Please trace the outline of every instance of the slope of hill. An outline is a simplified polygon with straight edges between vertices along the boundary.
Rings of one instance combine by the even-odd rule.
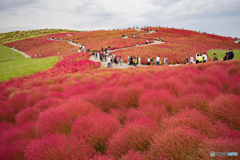
[[[78,31],[71,30],[65,29],[38,29],[40,30],[35,30],[21,31],[17,31],[2,33],[0,33],[0,44],[6,43],[19,40],[24,39],[30,38],[37,37],[49,34],[59,33],[74,32],[80,32]]]

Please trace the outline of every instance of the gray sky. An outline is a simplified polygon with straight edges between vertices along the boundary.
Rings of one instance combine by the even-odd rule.
[[[22,0],[0,0],[0,33],[5,32],[19,30],[39,29],[50,28],[55,28],[83,30],[111,29],[116,28],[124,28],[136,26],[144,26],[148,25],[155,26],[157,25],[178,28],[182,28],[199,31],[205,31],[209,33],[214,33],[219,35],[236,37],[240,37],[240,0],[233,0],[229,1],[223,0],[163,0],[92,0]]]

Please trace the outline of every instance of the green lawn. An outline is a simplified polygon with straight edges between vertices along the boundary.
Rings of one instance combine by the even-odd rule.
[[[10,49],[9,48],[4,46],[0,46],[0,81],[4,81],[8,80],[13,77],[16,77],[25,75],[34,74],[39,71],[44,70],[45,70],[54,66],[59,59],[58,57],[51,57],[39,59],[36,59],[26,58],[19,53]],[[15,57],[16,59],[14,60],[13,58]]]
[[[225,53],[230,51],[228,50],[209,50],[207,53],[209,57],[211,57],[212,60],[213,58],[213,53],[216,53],[216,55],[219,61],[220,59],[221,61],[221,57],[222,58],[227,54]],[[234,55],[234,59],[240,59],[240,49],[238,50],[233,50]]]
[[[17,52],[5,46],[0,45],[0,62],[13,60],[14,58],[19,59],[25,59],[25,57],[21,54],[20,54]]]

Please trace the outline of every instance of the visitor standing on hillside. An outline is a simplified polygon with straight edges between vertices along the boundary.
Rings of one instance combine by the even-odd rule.
[[[199,54],[196,54],[196,64],[200,63],[199,62]]]
[[[92,54],[94,60],[95,55],[94,51]]]
[[[139,55],[138,58],[138,65],[141,66],[142,66],[141,63],[141,59]]]
[[[135,67],[137,64],[137,58],[136,60],[135,56],[133,56],[133,63]]]
[[[156,63],[159,67],[160,63],[160,54],[157,58],[156,56]]]
[[[188,64],[188,57],[186,57],[185,60],[185,64]]]
[[[133,56],[131,56],[130,61],[130,65],[133,65]]]
[[[234,58],[234,54],[232,50],[230,48],[228,53],[229,54],[228,59],[228,60],[232,60]]]
[[[148,55],[148,65],[150,65],[150,59]]]
[[[168,65],[168,60],[165,55],[164,61],[165,65]]]
[[[151,65],[153,65],[153,61],[154,61],[152,57],[151,56],[150,62],[151,60]]]
[[[101,50],[103,53],[103,47],[102,45]]]
[[[213,55],[213,61],[218,61],[218,58],[217,58],[215,53],[213,53],[214,57]]]
[[[127,62],[128,66],[130,63],[130,57],[128,55]]]
[[[190,63],[194,64],[192,63],[194,63],[194,59],[192,55],[191,54]]]
[[[100,60],[102,63],[102,53],[103,52],[99,51]]]
[[[203,58],[201,53],[198,57],[199,64],[200,63],[204,62],[203,61]]]
[[[207,57],[205,52],[202,57],[203,57],[203,62],[204,64],[207,60]]]

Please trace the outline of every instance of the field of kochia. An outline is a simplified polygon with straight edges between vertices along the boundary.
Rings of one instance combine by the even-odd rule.
[[[62,54],[55,66],[47,70],[41,71],[33,75],[18,77],[0,83],[0,159],[42,159],[125,160],[190,159],[210,159],[210,152],[240,152],[240,60],[233,60],[212,62],[209,56],[209,62],[201,64],[194,64],[175,66],[154,66],[123,69],[113,69],[101,68],[100,63],[89,60],[90,53],[72,52],[66,41],[66,46],[59,49]],[[149,34],[135,33],[143,39],[154,40],[158,37],[162,38],[166,43],[156,45],[132,48],[116,51],[116,55],[126,56],[131,55],[149,56],[166,55],[172,63],[180,63],[188,55],[206,52],[211,49],[240,49],[240,45],[233,43],[234,39],[190,31],[164,28],[154,28],[158,33]],[[86,45],[95,44],[99,51],[104,42],[104,36],[106,40],[118,38],[123,34],[132,34],[133,30],[119,31],[101,31],[78,33],[72,36],[80,42],[85,41]],[[38,54],[39,48],[44,51],[44,46],[49,49],[40,53],[46,56],[56,56],[55,52],[61,41],[52,41],[46,44],[47,36],[42,39],[43,45],[37,43],[40,37],[30,40],[28,39],[10,43],[5,45],[17,46],[22,50],[28,49],[28,54]],[[115,46],[120,48],[126,46],[118,46],[117,40]],[[132,41],[126,44],[131,46]],[[98,44],[94,39],[100,40]],[[222,156],[221,158],[234,158]],[[51,50],[50,43],[52,45],[53,53]],[[85,35],[91,35],[89,39]]]

